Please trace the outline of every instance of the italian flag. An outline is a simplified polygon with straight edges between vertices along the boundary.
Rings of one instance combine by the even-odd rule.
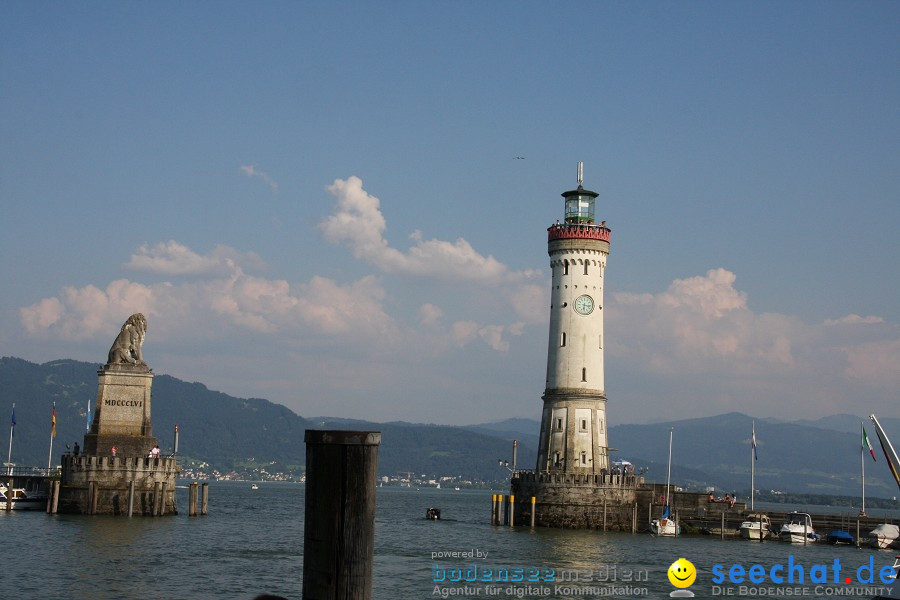
[[[862,429],[862,449],[868,448],[869,451],[874,461],[878,462],[877,461],[873,448],[867,437],[864,427]]]

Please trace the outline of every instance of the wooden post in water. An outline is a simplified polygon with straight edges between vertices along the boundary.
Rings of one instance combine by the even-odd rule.
[[[97,511],[98,497],[98,491],[97,482],[93,481],[89,483],[89,515],[96,515]]]
[[[633,510],[632,529],[632,534],[636,533],[637,513],[638,507],[637,500],[634,504]]]
[[[51,510],[51,514],[57,514],[58,508],[58,503],[61,484],[61,480],[54,480],[54,491],[52,497]]]
[[[204,482],[201,486],[201,490],[200,515],[205,517],[208,513],[208,508],[209,486],[208,482]]]
[[[13,490],[13,480],[10,478],[7,483],[6,504],[5,510],[9,512],[12,510],[12,501],[14,493]]]
[[[721,515],[721,522],[720,537],[723,541],[724,540],[725,534],[725,513],[724,506]]]
[[[307,430],[305,434],[306,452],[306,483],[303,567],[303,600],[367,600],[371,599],[374,549],[374,522],[376,503],[377,452],[381,439],[381,432]]]
[[[189,516],[197,516],[197,506],[199,486],[198,482],[192,482],[189,488],[189,510],[188,512]]]
[[[514,527],[515,515],[515,496],[510,494],[509,498],[509,502],[510,516],[509,523],[510,527]]]
[[[534,528],[536,523],[536,497],[532,496],[531,499],[531,527]]]
[[[607,531],[607,499],[604,495],[603,512],[603,531]]]

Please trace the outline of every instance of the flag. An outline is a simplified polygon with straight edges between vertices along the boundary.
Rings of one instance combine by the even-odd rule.
[[[57,417],[55,407],[55,402],[54,402],[52,410],[52,414],[51,421],[52,425],[51,434],[54,439],[56,436],[56,429]]]
[[[878,462],[877,461],[873,448],[867,437],[864,427],[862,429],[862,449],[868,449],[874,461]]]
[[[752,432],[751,443],[753,451],[754,456],[754,460],[758,460],[757,449],[757,442],[755,434],[755,423],[754,423]]]

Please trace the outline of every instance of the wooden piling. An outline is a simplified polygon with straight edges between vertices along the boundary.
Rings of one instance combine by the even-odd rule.
[[[303,600],[339,599],[344,600],[367,600],[371,598],[374,549],[374,522],[376,503],[377,450],[381,440],[381,432],[307,430],[305,435],[306,451],[306,483],[303,570]]]
[[[189,516],[197,516],[197,506],[199,486],[198,482],[193,482],[189,487],[189,508],[188,512]]]
[[[201,516],[206,516],[208,513],[209,487],[208,482],[204,482],[201,486],[200,511]]]
[[[604,495],[603,506],[603,528],[602,526],[603,531],[607,531],[607,499]]]
[[[89,483],[89,515],[97,515],[98,493],[98,489],[97,482],[93,481]]]
[[[9,512],[12,510],[12,501],[14,492],[13,491],[13,480],[9,479],[7,483],[6,504],[5,510]]]
[[[51,514],[57,514],[58,510],[58,504],[61,485],[61,480],[53,480],[53,491],[51,500],[51,504],[50,508]]]
[[[129,486],[128,503],[128,509],[127,513],[129,517],[133,516],[134,505],[135,493],[135,481],[136,480],[132,479]]]
[[[531,527],[534,528],[536,523],[536,497],[532,496],[531,499]]]
[[[509,501],[510,512],[510,516],[509,523],[510,527],[514,527],[515,523],[515,498],[514,494],[509,496],[510,502]]]

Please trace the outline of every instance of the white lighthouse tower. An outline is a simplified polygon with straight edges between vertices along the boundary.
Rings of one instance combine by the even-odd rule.
[[[599,194],[582,188],[583,168],[578,162],[577,189],[563,193],[565,212],[564,221],[548,227],[548,249],[552,273],[549,337],[547,360],[546,384],[536,471],[547,473],[601,474],[609,471],[604,374],[604,313],[603,291],[607,258],[609,253],[610,230],[604,221],[597,223],[595,217],[595,200]]]

